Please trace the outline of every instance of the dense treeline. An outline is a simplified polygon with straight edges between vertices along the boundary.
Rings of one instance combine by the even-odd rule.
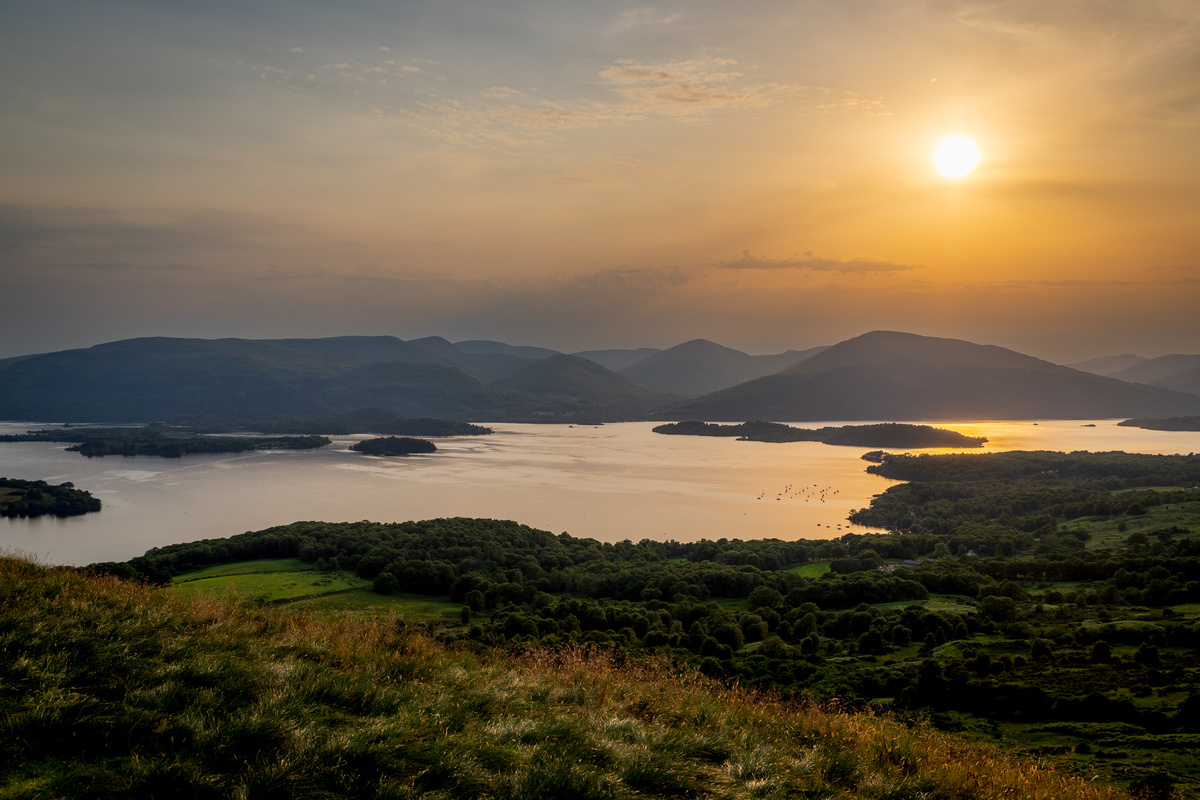
[[[348,449],[368,455],[383,456],[404,456],[414,454],[424,454],[436,452],[436,446],[427,440],[408,437],[385,437],[363,440],[353,445]]]
[[[11,517],[36,517],[49,514],[60,517],[73,516],[101,510],[101,501],[89,492],[73,488],[75,484],[68,482],[52,485],[42,480],[32,481],[0,477],[0,516]]]
[[[780,572],[784,566],[845,552],[838,542],[789,543],[778,540],[676,542],[606,543],[540,531],[509,521],[454,518],[402,523],[348,523],[302,522],[232,537],[157,548],[127,565],[157,583],[201,566],[256,558],[297,557],[315,563],[322,561],[371,579],[383,572],[403,573],[415,586],[428,588],[428,593],[448,592],[456,578],[475,573],[493,583],[530,584],[534,590],[577,591],[583,596],[640,599],[645,589],[669,597],[678,591],[697,598],[746,597],[768,571],[784,581],[801,578]]]
[[[923,448],[942,447],[982,447],[988,440],[984,437],[972,437],[953,431],[928,426],[898,423],[833,427],[814,429],[799,428],[779,423],[756,421],[726,425],[693,420],[656,426],[653,431],[660,434],[735,437],[740,441],[753,441],[779,443],[807,441],[815,441],[833,445],[864,447]]]
[[[1011,451],[997,453],[932,455],[886,454],[879,464],[867,467],[867,471],[888,478],[907,481],[947,481],[962,482],[992,480],[1036,479],[1047,483],[1069,479],[1089,480],[1104,488],[1115,489],[1142,486],[1194,486],[1200,483],[1200,454],[1166,456],[1129,453],[1118,451],[1094,453],[1083,451],[1068,453],[1048,451]]]
[[[111,455],[132,456],[146,455],[173,458],[197,454],[236,453],[257,450],[298,450],[315,449],[330,444],[331,440],[322,436],[243,437],[221,436],[201,437],[184,430],[156,424],[135,428],[109,428],[67,427],[0,436],[0,442],[42,441],[77,443],[66,450],[91,458]]]

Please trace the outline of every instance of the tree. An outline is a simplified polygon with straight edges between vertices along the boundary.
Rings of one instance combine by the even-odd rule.
[[[1161,658],[1158,647],[1152,644],[1142,644],[1136,652],[1134,658],[1136,663],[1146,667],[1156,668],[1161,666]]]
[[[1010,597],[999,595],[993,595],[984,598],[979,605],[980,611],[997,622],[1012,622],[1018,617],[1018,608],[1016,602]]]
[[[399,581],[395,575],[390,572],[382,572],[375,577],[373,584],[373,591],[379,594],[388,595],[398,592],[400,587]]]
[[[944,702],[949,682],[946,677],[942,665],[934,659],[926,659],[920,664],[917,682],[903,692],[904,699],[910,705],[924,705],[937,706]]]
[[[741,627],[731,622],[725,622],[718,625],[712,630],[712,634],[715,639],[722,644],[728,645],[732,649],[736,651],[742,647],[744,643],[745,637]]]
[[[470,610],[475,612],[482,611],[485,607],[485,603],[486,599],[484,593],[478,589],[474,589],[465,594],[463,600],[466,606]]]
[[[870,629],[861,635],[857,641],[857,647],[860,652],[870,654],[881,654],[887,649],[881,634],[877,629]]]
[[[748,599],[748,606],[750,611],[755,611],[761,608],[771,608],[779,604],[783,599],[781,593],[775,589],[764,585],[760,585],[751,592]]]
[[[768,625],[758,615],[752,614],[744,614],[741,619],[741,628],[743,633],[744,641],[749,642],[759,641],[765,638],[769,632]]]
[[[761,643],[758,652],[769,658],[780,659],[784,659],[789,656],[790,650],[786,644],[778,636],[770,636]]]

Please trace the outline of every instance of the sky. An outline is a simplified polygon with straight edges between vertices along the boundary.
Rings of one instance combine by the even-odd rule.
[[[757,354],[826,345],[878,328],[1000,345],[1064,364],[1110,354],[1200,353],[1200,5],[1193,0],[822,0],[678,0],[647,5],[621,0],[190,0],[0,0],[0,358],[143,336],[279,338],[360,334],[495,340],[562,350],[668,346],[699,337]],[[938,141],[955,133],[972,138],[982,157],[962,179],[941,177],[930,160]]]

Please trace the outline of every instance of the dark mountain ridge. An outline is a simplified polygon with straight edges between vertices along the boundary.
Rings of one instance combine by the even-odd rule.
[[[840,343],[786,370],[659,411],[655,418],[733,421],[751,419],[785,421],[848,420],[1009,419],[1038,418],[1096,418],[1187,415],[1200,411],[1200,399],[1186,394],[1084,373],[996,346],[878,330]]]
[[[455,342],[453,346],[463,353],[475,355],[486,355],[503,354],[528,359],[541,359],[560,354],[559,351],[533,346],[514,346],[501,342],[489,340],[465,340],[463,341]]]
[[[1105,376],[1112,376],[1116,373],[1149,359],[1133,354],[1124,354],[1122,355],[1106,356],[1090,359],[1085,361],[1068,364],[1065,366],[1084,372]]]
[[[607,349],[575,352],[573,355],[585,358],[601,365],[611,370],[617,371],[630,366],[650,356],[663,351],[657,348],[638,348],[634,349]]]
[[[1111,374],[1112,377],[1131,382],[1162,386],[1174,376],[1200,367],[1200,354],[1172,354],[1146,360]]]
[[[652,390],[638,384],[626,377],[582,357],[560,354],[530,364],[497,381],[492,385],[517,391],[557,403],[563,410],[626,413],[644,412],[676,400],[678,396]]]
[[[529,351],[488,342],[467,345],[483,352],[469,353],[439,336],[407,341],[383,335],[279,340],[142,338],[0,361],[0,419],[127,422],[265,415],[327,417],[373,407],[404,416],[465,420],[683,419],[788,421],[1174,417],[1200,415],[1200,396],[1080,372],[999,347],[878,330],[823,349],[754,357],[701,339],[647,357],[618,373],[583,357],[558,354],[539,360],[514,354]],[[776,370],[790,361],[791,366],[688,401],[654,387],[729,381],[738,370]]]
[[[1154,381],[1151,385],[1162,388],[1186,392],[1200,396],[1200,367],[1194,367],[1170,375],[1164,378]]]
[[[443,348],[435,341],[404,342],[393,337],[344,337],[310,340],[181,339],[154,337],[107,343],[90,348],[46,354],[17,361],[0,370],[0,417],[13,419],[134,421],[194,415],[285,414],[320,416],[374,406],[411,416],[461,417],[524,411],[543,405],[536,399],[485,383],[470,372],[506,374],[529,361],[499,354],[486,370],[480,357],[464,354],[461,365],[453,363],[453,344]]]
[[[628,367],[617,371],[638,383],[656,390],[689,397],[696,397],[726,388],[788,368],[824,349],[814,348],[804,351],[789,351],[779,354],[755,356],[702,339],[696,339],[649,356]]]

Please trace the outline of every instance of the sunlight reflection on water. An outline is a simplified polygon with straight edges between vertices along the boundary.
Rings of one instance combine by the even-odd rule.
[[[187,457],[171,461],[148,457],[86,459],[52,443],[0,443],[0,476],[73,482],[104,500],[103,512],[71,519],[0,520],[0,546],[23,551],[49,563],[74,564],[127,559],[155,546],[204,538],[216,538],[305,519],[333,521],[399,521],[446,516],[472,516],[511,519],[540,528],[606,540],[730,538],[826,538],[857,529],[845,520],[852,509],[864,506],[891,482],[865,473],[864,449],[805,442],[778,444],[652,434],[653,423],[625,423],[600,426],[494,424],[496,435],[438,440],[438,453],[406,458],[366,457],[348,450],[360,437],[335,437],[332,446],[309,452],[265,452]],[[1121,450],[1160,453],[1200,451],[1200,433],[1165,433],[1118,427],[1110,419],[1085,428],[1086,421],[958,422],[936,424],[990,440],[985,449]],[[29,423],[0,423],[0,432],[19,432],[40,426]]]

